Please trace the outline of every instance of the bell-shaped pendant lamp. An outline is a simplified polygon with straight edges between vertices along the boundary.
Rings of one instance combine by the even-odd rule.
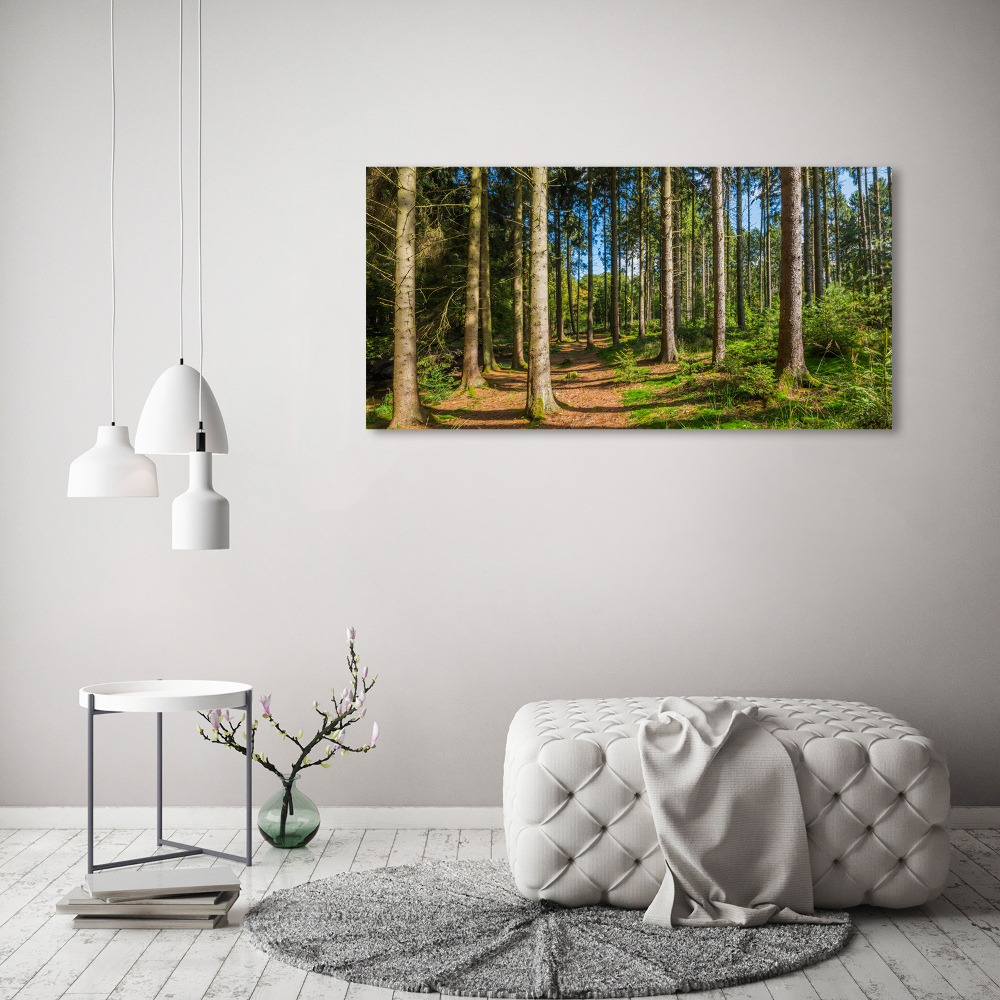
[[[229,549],[229,501],[214,490],[212,480],[212,452],[198,449],[190,454],[189,488],[175,499],[172,505],[172,548],[177,550]],[[199,446],[204,444],[204,436],[199,432]]]
[[[228,440],[225,425],[216,399],[209,385],[194,367],[181,363],[168,368],[157,380],[149,394],[140,416],[135,435],[136,447],[145,454],[192,454],[196,448],[196,437],[201,421],[205,436],[205,451],[218,454],[228,454]]]
[[[111,80],[112,88],[111,212],[111,424],[98,426],[96,444],[73,461],[70,466],[67,495],[71,497],[158,497],[156,465],[142,454],[136,454],[129,441],[128,428],[115,422],[115,260],[114,215],[115,148],[115,114],[116,98],[115,91],[114,0],[111,0]]]

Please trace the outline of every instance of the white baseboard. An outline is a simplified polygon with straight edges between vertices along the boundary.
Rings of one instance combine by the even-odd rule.
[[[325,829],[497,829],[503,826],[502,807],[320,807],[321,819]],[[86,809],[82,807],[0,807],[0,828],[61,829],[81,829],[86,827]],[[164,807],[164,825],[171,829],[243,829],[245,812],[241,807]],[[95,826],[100,829],[117,828],[147,829],[155,827],[155,811],[153,807],[96,807]],[[951,827],[957,829],[1000,828],[1000,807],[953,807],[949,818]]]
[[[320,807],[322,825],[327,829],[490,829],[503,827],[502,807]],[[86,828],[86,807],[0,807],[0,828],[69,829]],[[243,807],[164,807],[164,827],[172,829],[243,829],[245,820]],[[144,829],[155,827],[155,807],[95,807],[95,827],[99,829],[119,828]],[[255,820],[257,806],[252,812]]]
[[[1000,807],[953,807],[950,812],[949,818],[951,829],[975,829],[1000,828]]]

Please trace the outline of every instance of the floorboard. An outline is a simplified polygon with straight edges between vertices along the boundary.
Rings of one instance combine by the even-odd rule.
[[[504,859],[506,854],[503,830],[323,830],[311,844],[291,852],[275,848],[256,837],[252,867],[204,855],[157,863],[157,867],[229,865],[241,875],[242,892],[226,927],[205,931],[73,929],[71,918],[53,913],[56,900],[84,879],[87,845],[85,831],[1,829],[0,834],[0,1000],[346,1000],[415,1000],[416,995],[344,982],[284,965],[253,948],[243,930],[245,911],[267,893],[344,872],[449,859]],[[900,910],[860,907],[853,911],[857,932],[839,956],[796,973],[761,982],[697,994],[705,1000],[1000,1000],[1000,830],[953,831],[954,852],[948,886],[939,898],[919,908]],[[95,857],[102,862],[169,851],[156,846],[154,830],[95,830]],[[240,855],[246,847],[244,830],[169,830],[166,837]],[[423,1000],[448,1000],[422,993]]]

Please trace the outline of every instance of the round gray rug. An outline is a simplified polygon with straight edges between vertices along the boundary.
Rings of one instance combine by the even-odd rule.
[[[408,991],[484,997],[563,998],[646,996],[731,986],[789,972],[836,954],[849,940],[852,924],[776,924],[755,928],[663,928],[642,923],[643,911],[599,906],[572,908],[526,900],[516,890],[506,861],[447,861],[344,874],[274,893],[250,908],[244,921],[252,942],[262,950],[294,966],[352,982]]]

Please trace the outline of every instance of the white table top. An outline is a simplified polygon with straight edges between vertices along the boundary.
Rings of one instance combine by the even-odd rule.
[[[188,711],[244,707],[250,685],[228,681],[200,680],[175,680],[167,679],[114,682],[90,685],[79,690],[79,704],[87,708],[89,695],[94,694],[95,710],[118,712],[155,712]]]

